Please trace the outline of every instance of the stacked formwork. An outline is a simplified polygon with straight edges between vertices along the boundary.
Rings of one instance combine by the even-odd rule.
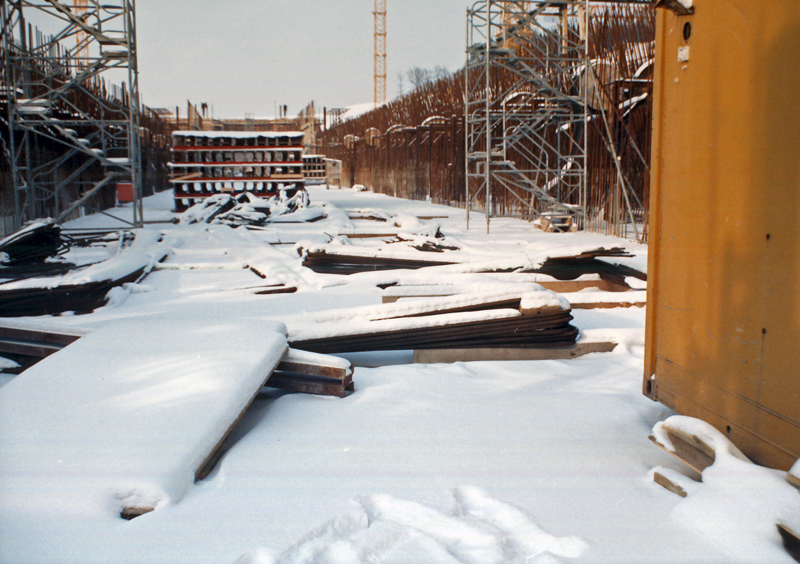
[[[304,186],[302,132],[243,132],[177,131],[172,134],[172,160],[169,164],[175,199],[175,210],[180,212],[208,197],[219,194],[239,195],[246,192],[258,197],[267,198],[285,192],[290,196]]]
[[[302,156],[303,166],[303,174],[306,185],[313,185],[324,184],[326,181],[326,164],[324,155],[317,155],[307,154]]]

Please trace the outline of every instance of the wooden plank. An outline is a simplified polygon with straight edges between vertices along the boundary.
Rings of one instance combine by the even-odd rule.
[[[349,238],[388,238],[397,237],[398,232],[391,233],[339,233],[338,236],[345,236]]]
[[[201,172],[195,172],[188,174],[184,175],[170,179],[170,182],[182,182],[203,177]]]
[[[306,393],[316,395],[324,395],[338,397],[346,397],[347,391],[351,391],[354,389],[352,380],[349,376],[343,380],[332,378],[328,378],[282,372],[275,371],[265,386],[295,392]]]
[[[701,475],[703,470],[714,463],[713,451],[706,444],[704,448],[700,444],[705,444],[696,437],[690,438],[683,434],[679,434],[670,428],[666,431],[668,437],[675,449],[674,453],[664,445],[658,442],[654,436],[649,437],[651,441],[663,450],[673,456]]]
[[[796,561],[800,562],[800,534],[785,524],[780,523],[776,525],[784,547],[787,551]]]
[[[616,347],[617,343],[609,342],[585,342],[565,347],[503,347],[436,349],[420,349],[414,351],[414,363],[445,363],[479,361],[516,360],[566,360],[597,352],[610,352]]]
[[[798,477],[790,473],[786,473],[786,481],[791,485],[797,489],[800,490],[800,477]]]
[[[290,337],[293,348],[318,352],[360,352],[368,350],[437,349],[479,348],[505,346],[565,346],[573,344],[578,331],[568,323],[573,317],[565,310],[556,314],[537,316],[514,315],[515,310],[497,310],[501,312],[508,311],[509,317],[454,322],[445,316],[441,324],[434,326],[430,324],[431,317],[423,318],[420,326],[408,326],[402,329],[363,332],[355,333],[342,333],[329,337],[295,340]],[[375,321],[376,325],[380,326],[381,321]]]
[[[599,279],[595,280],[565,280],[567,281],[554,280],[536,281],[536,283],[549,290],[560,293],[572,293],[587,289],[594,289],[609,292],[625,292],[630,291],[629,287],[605,280]],[[447,285],[430,285],[430,292],[422,293],[417,292],[406,294],[402,294],[396,290],[402,288],[402,286],[392,286],[393,290],[393,295],[382,295],[382,303],[393,303],[402,298],[433,297],[440,297],[454,295],[459,292],[454,291],[454,288]],[[572,309],[579,309],[576,305]],[[414,288],[419,288],[419,286],[411,286]]]
[[[660,485],[669,491],[678,495],[682,497],[686,497],[687,495],[686,491],[682,487],[671,480],[662,474],[658,472],[654,472],[653,477],[654,482]]]
[[[36,460],[38,470],[58,483],[77,467],[101,481],[156,484],[185,482],[187,476],[201,479],[210,471],[224,441],[284,355],[287,345],[280,324],[246,319],[209,326],[177,320],[161,321],[155,324],[135,318],[104,324],[15,377],[14,386],[5,386],[0,409],[0,427],[10,430],[0,435],[0,449],[4,454],[4,472],[25,472],[30,460]],[[156,506],[159,500],[156,495],[129,502],[128,506],[119,508],[130,518]],[[69,492],[69,499],[92,503],[98,493],[88,482]],[[77,448],[62,450],[57,458],[49,452],[66,444]],[[194,361],[203,355],[212,361],[207,363]],[[54,492],[56,501],[62,493]]]
[[[443,306],[438,308],[420,312],[396,315],[375,316],[370,318],[371,321],[378,321],[383,320],[433,316],[437,315],[455,313],[462,313],[495,309],[519,309],[521,298],[517,296],[518,297],[488,298],[484,301],[464,306],[455,306],[449,307]],[[560,310],[556,305],[549,313],[554,313]]]
[[[135,518],[145,514],[151,512],[156,508],[152,507],[142,507],[131,506],[127,507],[124,507],[120,514],[120,517],[127,520],[131,520]]]
[[[633,307],[642,308],[646,306],[646,302],[644,301],[631,302],[619,301],[605,301],[601,302],[597,302],[571,303],[571,309],[602,309],[625,308],[629,308]]]
[[[301,374],[331,378],[335,378],[343,380],[353,375],[353,370],[350,361],[342,358],[324,354],[315,353],[288,348],[281,362],[276,370]]]
[[[291,286],[284,286],[282,287],[277,287],[269,289],[260,290],[255,292],[256,295],[264,295],[279,294],[296,293],[298,288]]]
[[[278,366],[276,370],[280,371],[315,376],[343,379],[352,374],[352,371],[335,366],[323,366],[287,361],[283,360]]]

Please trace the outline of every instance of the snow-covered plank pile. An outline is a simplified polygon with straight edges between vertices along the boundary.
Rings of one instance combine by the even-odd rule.
[[[439,254],[419,252],[405,247],[400,250],[391,252],[366,248],[337,245],[321,245],[303,250],[303,266],[309,268],[315,272],[327,274],[349,274],[379,270],[406,269],[418,269],[423,267],[455,264],[457,261],[443,260]]]
[[[504,291],[486,292],[328,311],[314,316],[286,320],[289,331],[289,339],[292,347],[317,352],[357,352],[373,350],[400,350],[504,346],[535,347],[557,347],[574,345],[578,330],[569,323],[572,319],[568,302],[554,293],[531,284],[527,291]]]
[[[385,283],[383,287],[382,303],[392,303],[404,298],[445,296],[480,291],[484,288],[497,287],[497,284],[525,284],[536,283],[549,290],[561,293],[573,293],[589,290],[603,291],[606,296],[610,293],[626,293],[630,290],[605,281],[598,274],[584,274],[573,280],[559,280],[549,275],[534,273],[517,273],[502,272],[498,273],[460,273],[450,274],[442,273],[428,279],[422,276],[418,279],[410,278]]]
[[[631,256],[625,249],[617,248],[582,251],[574,255],[554,256],[547,254],[535,257],[524,254],[507,256],[499,258],[460,252],[459,248],[441,240],[430,239],[426,241],[416,240],[408,241],[376,247],[360,247],[338,244],[314,245],[300,250],[303,259],[303,265],[319,273],[334,274],[350,274],[380,270],[407,269],[419,269],[427,267],[440,267],[436,274],[463,272],[468,273],[530,273],[548,276],[554,283],[551,289],[558,291],[575,291],[585,288],[585,284],[571,284],[588,276],[598,279],[604,291],[626,291],[632,289],[627,280],[646,280],[646,274],[616,261]],[[567,282],[558,287],[557,282]]]
[[[0,389],[0,507],[16,511],[38,507],[81,507],[88,511],[134,515],[180,500],[194,481],[208,472],[215,452],[272,373],[287,349],[285,327],[275,322],[235,321],[201,325],[190,321],[143,318],[108,324],[36,364]]]
[[[598,284],[606,283],[598,278],[594,280],[586,280],[584,289],[578,291],[561,293],[569,302],[572,309],[589,309],[623,307],[643,307],[646,303],[646,290],[621,292],[592,289],[592,281]],[[470,282],[450,284],[419,284],[396,285],[385,288],[382,295],[382,303],[393,303],[399,300],[428,297],[439,297],[487,291],[497,287],[498,281],[485,282]],[[547,289],[551,289],[552,284],[547,280],[539,279],[552,279],[546,275],[531,274],[538,277],[537,283]],[[503,286],[514,285],[525,286],[525,283],[506,282]],[[561,280],[554,283],[561,284]]]
[[[293,349],[288,349],[282,361],[277,367],[266,384],[267,387],[272,387],[294,392],[343,397],[354,390],[353,373],[350,361],[341,358]]]
[[[143,229],[139,231],[133,243],[107,260],[81,268],[75,268],[62,275],[43,277],[34,277],[6,282],[0,285],[0,316],[7,317],[55,314],[67,311],[88,312],[106,303],[109,290],[123,284],[137,281],[152,270],[155,265],[169,254],[169,249],[156,244],[162,236],[156,231]]]

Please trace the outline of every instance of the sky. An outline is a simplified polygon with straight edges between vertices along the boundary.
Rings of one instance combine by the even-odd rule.
[[[150,107],[179,108],[184,116],[187,99],[198,106],[205,101],[215,117],[226,118],[263,117],[275,115],[276,105],[288,105],[288,115],[293,116],[313,100],[317,109],[343,107],[373,101],[373,0],[136,0],[139,86],[143,103]],[[466,11],[476,0],[387,0],[387,98],[392,99],[399,94],[398,75],[415,66],[432,69],[441,65],[453,72],[464,65]],[[410,84],[405,78],[404,87],[407,92]]]

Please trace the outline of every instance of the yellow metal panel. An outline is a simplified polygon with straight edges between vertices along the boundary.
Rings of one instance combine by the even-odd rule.
[[[659,10],[657,26],[651,203],[650,281],[644,392],[679,412],[704,419],[717,426],[754,459],[771,466],[787,469],[800,455],[800,201],[800,3],[796,0],[694,0],[694,15],[679,16],[667,9]]]

